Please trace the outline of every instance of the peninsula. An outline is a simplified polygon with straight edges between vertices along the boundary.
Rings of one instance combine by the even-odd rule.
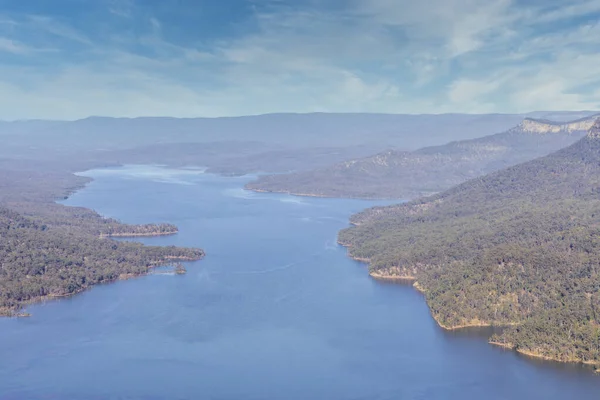
[[[177,261],[191,261],[200,259],[205,255],[201,249],[173,247],[144,246],[140,243],[110,240],[109,237],[151,236],[173,234],[177,232],[177,226],[170,224],[155,224],[135,225],[125,224],[110,218],[105,218],[91,210],[78,207],[69,207],[56,203],[55,199],[63,199],[90,181],[67,172],[19,171],[8,170],[1,173],[0,184],[3,189],[0,195],[0,301],[0,316],[29,316],[21,310],[30,303],[74,295],[94,285],[144,275],[154,267],[172,264]]]

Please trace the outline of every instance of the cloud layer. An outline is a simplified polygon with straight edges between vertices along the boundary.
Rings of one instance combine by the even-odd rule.
[[[195,116],[245,115],[272,112],[310,112],[314,111],[410,113],[481,112],[524,112],[534,110],[600,109],[600,0],[427,0],[416,2],[409,0],[225,0],[221,1],[163,0],[57,0],[52,2],[32,0],[4,10],[0,17],[0,119],[46,118],[73,119],[91,115],[132,116],[148,115]]]

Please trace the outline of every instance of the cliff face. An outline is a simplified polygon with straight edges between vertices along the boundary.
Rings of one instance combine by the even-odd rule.
[[[565,123],[558,123],[550,121],[527,118],[514,129],[523,132],[537,134],[562,133],[570,134],[574,132],[586,132],[591,129],[600,114],[597,114],[589,117]]]

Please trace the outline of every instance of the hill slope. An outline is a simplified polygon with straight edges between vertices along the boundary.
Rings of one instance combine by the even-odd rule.
[[[586,137],[569,147],[547,156],[472,180],[440,194],[401,205],[370,209],[354,216],[351,221],[356,225],[341,232],[338,241],[348,247],[352,257],[370,262],[371,273],[376,276],[391,278],[408,277],[416,279],[425,296],[434,317],[443,327],[452,328],[475,325],[513,325],[496,338],[495,342],[527,354],[563,361],[579,361],[600,365],[600,121],[597,121]]]
[[[177,227],[170,224],[156,224],[134,225],[123,224],[113,219],[104,218],[91,210],[75,207],[68,207],[55,203],[54,199],[67,196],[71,192],[85,183],[86,179],[58,171],[42,171],[24,170],[0,170],[0,316],[16,315],[22,307],[31,302],[49,298],[72,295],[96,284],[109,282],[124,277],[136,276],[147,273],[151,267],[170,264],[175,260],[194,260],[202,258],[204,254],[200,249],[146,246],[136,243],[114,241],[106,238],[112,236],[151,236],[177,233]]]
[[[60,297],[73,294],[99,283],[109,282],[127,276],[136,276],[146,273],[150,267],[171,263],[173,259],[194,260],[201,258],[203,254],[202,250],[171,247],[145,246],[139,243],[114,241],[100,238],[79,226],[48,224],[43,221],[27,218],[11,210],[0,208],[0,315],[12,315],[27,303],[45,298]]]
[[[571,122],[561,123],[527,118],[518,126],[506,132],[477,139],[453,142],[441,146],[427,147],[413,152],[390,150],[370,157],[339,163],[329,167],[291,174],[263,176],[247,185],[248,189],[255,190],[330,197],[389,198],[412,198],[441,191],[476,177],[545,155],[567,146],[582,138],[595,120],[592,116]]]

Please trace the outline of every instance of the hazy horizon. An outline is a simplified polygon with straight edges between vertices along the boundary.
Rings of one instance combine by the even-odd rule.
[[[198,116],[180,117],[168,115],[148,115],[128,116],[90,115],[74,119],[31,118],[17,119],[0,119],[0,122],[12,123],[13,122],[34,122],[38,121],[59,122],[74,122],[92,119],[120,119],[124,120],[145,119],[173,119],[180,120],[203,119],[226,119],[247,118],[271,116],[283,116],[290,115],[294,116],[323,115],[370,115],[375,116],[379,115],[384,116],[451,116],[455,115],[470,116],[513,115],[535,118],[540,118],[536,114],[563,114],[555,116],[577,119],[577,113],[586,116],[600,114],[600,108],[596,110],[537,110],[513,113],[507,112],[471,113],[452,112],[436,113],[402,113],[380,112],[322,112],[318,111],[310,112],[274,112],[268,113],[231,115],[215,116]]]

